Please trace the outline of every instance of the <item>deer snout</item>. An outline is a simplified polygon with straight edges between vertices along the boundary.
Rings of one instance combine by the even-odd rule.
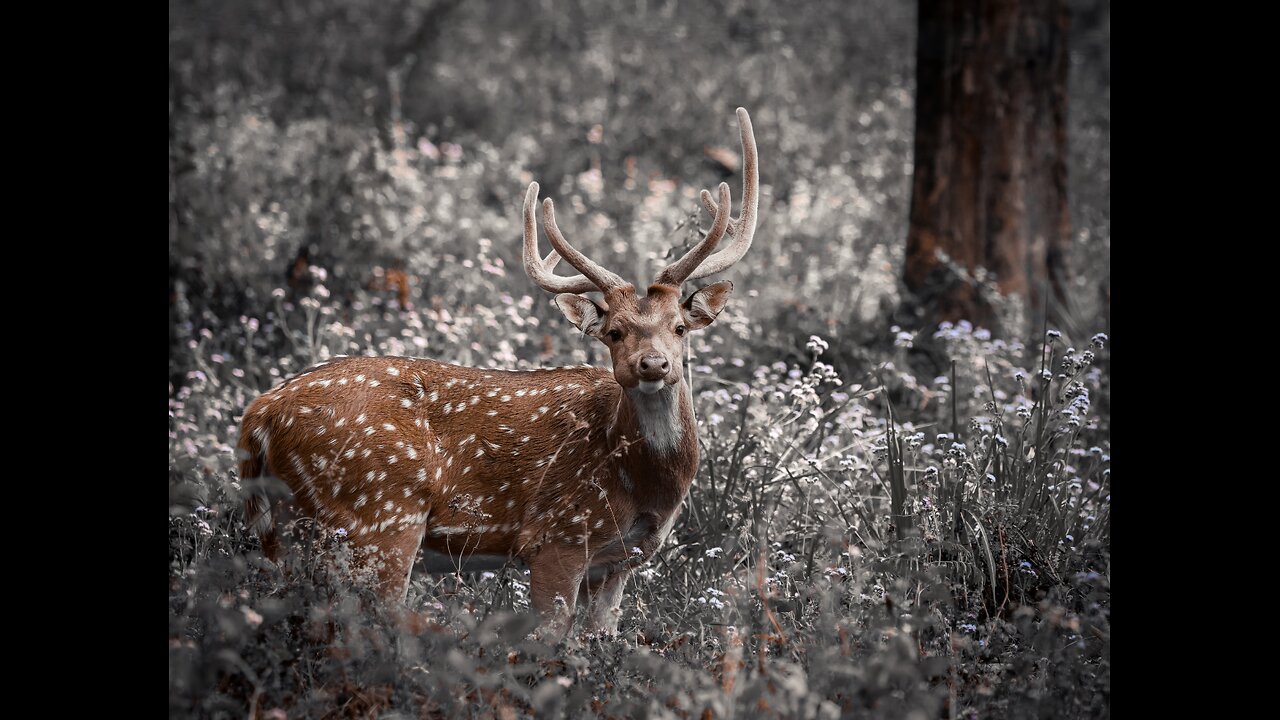
[[[642,381],[659,381],[665,378],[670,369],[670,363],[666,358],[660,355],[653,354],[642,356],[638,364],[638,375]]]

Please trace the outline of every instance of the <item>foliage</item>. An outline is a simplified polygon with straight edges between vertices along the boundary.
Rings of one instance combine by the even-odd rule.
[[[640,2],[620,8],[593,3],[303,2],[277,4],[170,3],[170,182],[169,614],[171,715],[282,717],[402,715],[433,716],[772,717],[1097,716],[1109,708],[1109,357],[1105,339],[1049,337],[1026,343],[1003,327],[924,330],[896,310],[909,183],[913,19],[903,3]],[[572,333],[519,269],[519,201],[532,178],[560,203],[562,228],[594,257],[637,278],[695,237],[698,190],[724,174],[702,154],[704,144],[736,148],[732,107],[752,110],[763,163],[762,223],[756,246],[733,274],[738,293],[718,322],[689,343],[703,457],[697,480],[672,538],[628,589],[618,638],[576,636],[554,648],[529,638],[527,579],[518,568],[480,575],[415,577],[407,611],[384,607],[341,579],[347,545],[329,529],[312,529],[282,570],[264,561],[243,522],[234,448],[239,415],[256,394],[310,363],[337,354],[414,354],[470,365],[522,367],[604,360],[594,345]],[[1082,283],[1109,283],[1108,90],[1083,68],[1085,94],[1071,118],[1089,158],[1073,212],[1089,235],[1076,264]],[[409,279],[407,307],[388,289],[393,271]]]
[[[393,707],[431,714],[583,713],[610,716],[723,716],[743,710],[781,717],[825,717],[866,710],[889,716],[942,712],[1090,715],[1106,707],[1109,690],[1109,425],[1091,413],[1091,399],[1104,390],[1105,337],[1087,352],[1066,349],[1057,337],[1046,342],[1044,370],[1019,367],[1024,348],[961,325],[937,333],[955,362],[956,375],[922,383],[888,358],[851,384],[824,360],[828,343],[811,337],[805,363],[755,366],[733,352],[747,331],[735,319],[692,342],[703,462],[683,519],[655,562],[640,573],[626,599],[620,638],[582,637],[558,649],[527,639],[527,578],[516,568],[477,576],[416,577],[407,621],[339,579],[346,547],[340,534],[303,541],[283,573],[261,560],[242,522],[232,439],[236,416],[261,385],[339,349],[393,352],[416,349],[410,338],[445,343],[458,326],[487,325],[495,332],[473,335],[471,362],[510,366],[531,342],[521,304],[473,310],[467,323],[445,323],[435,310],[400,312],[368,297],[347,324],[334,306],[309,297],[294,305],[280,298],[269,316],[191,338],[186,348],[198,368],[170,402],[170,614],[172,710],[213,714],[280,709],[298,717],[340,710],[353,716]],[[913,338],[902,332],[892,352],[905,359]],[[900,508],[891,508],[895,482],[902,485]]]

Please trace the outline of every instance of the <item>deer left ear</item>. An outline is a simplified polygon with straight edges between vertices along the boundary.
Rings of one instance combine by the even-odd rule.
[[[687,325],[690,329],[700,329],[709,325],[723,309],[732,293],[733,283],[729,281],[721,281],[697,290],[684,301],[682,305],[683,314]]]

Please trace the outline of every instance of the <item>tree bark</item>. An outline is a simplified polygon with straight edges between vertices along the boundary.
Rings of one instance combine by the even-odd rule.
[[[937,321],[967,319],[987,326],[994,318],[996,298],[983,287],[983,279],[991,279],[1001,295],[1022,297],[1034,328],[1041,326],[1046,301],[1052,322],[1067,322],[1068,254],[1071,230],[1067,196],[1067,144],[1068,14],[1065,0],[921,0],[919,11],[914,176],[904,280]]]

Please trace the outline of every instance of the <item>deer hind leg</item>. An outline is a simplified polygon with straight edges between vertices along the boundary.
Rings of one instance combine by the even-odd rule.
[[[548,635],[553,639],[563,638],[572,625],[575,613],[579,588],[583,581],[586,568],[586,558],[582,548],[575,546],[549,544],[544,546],[528,562],[531,573],[531,600],[535,609],[541,616]]]
[[[353,549],[353,573],[357,579],[371,583],[382,598],[388,602],[403,603],[406,598],[411,572],[426,531],[426,524],[416,524],[372,533],[360,539]]]

